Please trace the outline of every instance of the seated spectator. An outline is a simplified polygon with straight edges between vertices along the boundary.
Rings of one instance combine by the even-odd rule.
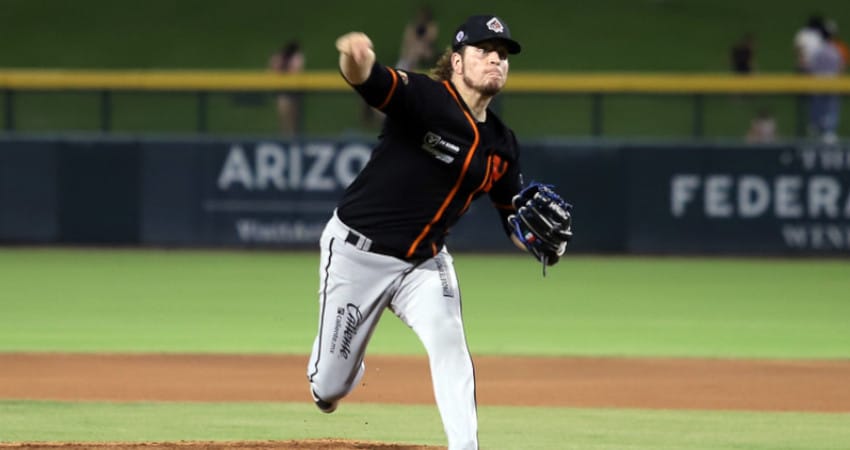
[[[752,120],[746,136],[746,141],[749,143],[767,143],[774,142],[777,137],[777,124],[775,119],[768,109],[765,108],[760,110]]]

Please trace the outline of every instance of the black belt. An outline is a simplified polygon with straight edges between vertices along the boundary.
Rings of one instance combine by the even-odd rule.
[[[350,230],[345,238],[345,242],[354,246],[361,250],[368,252],[375,253],[402,259],[405,259],[401,253],[396,250],[389,247],[378,244],[363,236],[355,232]]]

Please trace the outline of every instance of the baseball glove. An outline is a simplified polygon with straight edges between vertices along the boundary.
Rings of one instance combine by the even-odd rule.
[[[511,199],[517,213],[510,215],[507,219],[512,228],[514,234],[518,239],[543,266],[543,274],[546,275],[546,266],[555,265],[564,253],[567,245],[572,237],[571,224],[572,220],[571,215],[572,205],[566,202],[551,188],[555,186],[536,183],[532,183]]]

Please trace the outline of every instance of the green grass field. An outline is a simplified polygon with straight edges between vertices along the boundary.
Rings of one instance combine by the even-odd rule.
[[[310,404],[232,403],[77,403],[0,401],[0,441],[30,441],[35,439],[51,441],[167,441],[190,440],[212,441],[313,439],[323,437],[430,445],[445,445],[440,419],[435,407],[360,404],[342,408],[331,416],[320,415]],[[693,450],[766,449],[846,450],[850,441],[850,417],[846,414],[720,412],[508,407],[479,407],[481,448],[512,450]]]
[[[461,254],[455,259],[463,293],[465,320],[472,351],[478,354],[660,356],[746,358],[850,358],[850,262],[839,260],[811,260],[575,257],[567,259],[543,279],[539,265],[520,252],[502,256]],[[309,353],[317,324],[318,253],[212,251],[4,249],[0,251],[4,312],[0,318],[0,351]],[[414,334],[390,314],[378,329],[370,351],[385,354],[424,354]]]
[[[847,359],[850,355],[850,263],[844,260],[602,257],[583,256],[567,258],[543,279],[538,266],[526,255],[454,255],[463,291],[465,322],[472,354],[550,355],[555,356],[584,355],[814,359]],[[0,352],[129,352],[308,353],[317,322],[318,254],[275,252],[0,248]],[[318,415],[312,405],[292,403],[79,403],[0,400],[0,442],[63,441],[275,440],[332,437],[445,445],[437,410],[431,406],[351,405],[330,416]],[[700,449],[850,449],[850,414],[778,413],[505,407],[480,407],[482,449]],[[412,332],[390,315],[380,323],[369,352],[388,354],[423,354]]]

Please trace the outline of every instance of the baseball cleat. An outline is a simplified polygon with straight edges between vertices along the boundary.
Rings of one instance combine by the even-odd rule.
[[[318,397],[311,389],[311,393],[314,401],[319,410],[327,414],[333,413],[337,408],[339,402],[327,402]]]

